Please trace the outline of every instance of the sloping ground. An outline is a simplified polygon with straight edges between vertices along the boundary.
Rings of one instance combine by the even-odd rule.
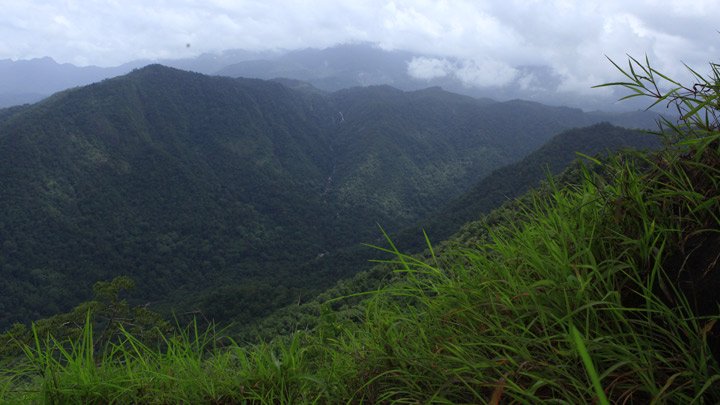
[[[598,119],[577,109],[544,106],[527,102],[496,103],[448,93],[437,88],[407,93],[385,86],[351,89],[331,94],[289,88],[277,82],[213,77],[152,65],[120,77],[59,93],[35,105],[0,110],[0,329],[68,310],[88,298],[92,283],[128,274],[137,282],[136,298],[168,314],[196,310],[221,323],[231,317],[249,323],[280,307],[306,298],[367,267],[365,258],[344,253],[362,243],[378,239],[377,223],[395,232],[429,214],[495,168],[517,160],[561,130],[594,122]]]
[[[667,214],[673,219],[665,226],[676,231],[668,241],[668,252],[663,258],[662,267],[667,273],[670,286],[658,285],[656,292],[670,305],[686,304],[698,316],[708,317],[704,331],[716,360],[720,360],[720,325],[715,325],[713,318],[718,316],[720,299],[717,294],[720,284],[720,152],[720,136],[712,135],[695,141],[696,146],[680,156],[666,155],[656,161],[650,176],[656,189],[661,191],[656,194],[657,202],[646,209],[650,214],[660,218]],[[626,210],[625,203],[621,201],[619,210]],[[676,297],[678,290],[681,294],[685,303]],[[658,221],[658,226],[663,226],[662,222]],[[636,212],[639,216],[645,212]]]
[[[416,226],[407,228],[393,239],[401,249],[414,250],[424,247],[424,241],[417,237],[422,234],[421,229],[425,231],[432,240],[445,240],[460,229],[463,224],[474,220],[504,203],[522,195],[531,188],[536,186],[549,175],[557,175],[579,157],[578,152],[593,157],[601,157],[625,148],[643,150],[657,149],[660,145],[659,137],[640,131],[617,127],[606,123],[600,123],[588,127],[571,129],[560,133],[518,162],[497,169],[471,187],[468,191],[450,201],[432,215],[427,217]]]
[[[498,169],[482,179],[467,192],[451,201],[437,212],[421,221],[418,226],[409,227],[392,236],[393,243],[402,251],[410,253],[421,252],[427,248],[427,243],[423,236],[423,231],[433,241],[451,240],[434,248],[441,249],[447,245],[465,245],[478,237],[478,230],[484,229],[485,224],[477,218],[485,218],[490,222],[496,221],[506,209],[496,209],[503,205],[512,206],[518,204],[512,199],[523,196],[532,187],[538,186],[551,175],[558,175],[562,178],[576,179],[576,172],[583,159],[577,153],[606,159],[609,154],[624,150],[652,150],[660,147],[660,138],[654,135],[601,123],[589,127],[573,129],[558,134],[537,150],[518,162]],[[392,278],[390,266],[377,266],[371,270],[340,281],[333,287],[309,301],[283,308],[254,324],[243,323],[235,325],[230,329],[244,340],[271,339],[275,336],[289,334],[292,330],[311,328],[317,325],[322,304],[331,301],[334,309],[344,316],[357,319],[358,311],[353,305],[365,296],[360,296],[353,299],[335,300],[340,297],[376,289]],[[366,248],[352,253],[359,255],[364,252],[366,260],[379,259],[381,255],[379,251]]]
[[[540,403],[551,400],[572,403],[717,403],[720,399],[720,366],[710,349],[717,346],[717,297],[704,295],[686,285],[716,287],[718,246],[711,246],[719,230],[720,134],[715,133],[653,155],[620,156],[592,171],[582,170],[576,181],[527,196],[519,208],[476,236],[480,243],[433,252],[424,261],[394,251],[396,259],[388,263],[404,276],[378,292],[366,303],[360,322],[342,322],[327,311],[314,331],[255,346],[221,345],[210,335],[190,332],[167,341],[160,349],[144,345],[127,333],[100,354],[93,354],[89,327],[62,361],[54,360],[60,343],[41,343],[28,348],[29,366],[9,369],[3,386],[9,401],[161,403],[176,402],[235,403],[385,402],[490,403]],[[700,254],[694,246],[710,248]]]

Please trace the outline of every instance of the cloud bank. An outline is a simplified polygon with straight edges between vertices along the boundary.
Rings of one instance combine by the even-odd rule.
[[[604,0],[573,1],[563,0],[448,0],[444,1],[414,0],[343,2],[324,0],[306,2],[251,0],[180,0],[151,2],[136,0],[0,1],[3,11],[0,15],[0,58],[22,59],[50,56],[59,61],[83,65],[112,66],[135,59],[181,58],[228,49],[265,50],[331,46],[338,43],[363,41],[377,43],[385,49],[403,49],[434,57],[410,61],[409,72],[416,77],[426,79],[452,75],[471,86],[501,85],[514,80],[532,86],[532,78],[523,76],[517,66],[548,66],[563,79],[558,91],[583,93],[593,85],[618,77],[603,55],[623,61],[626,53],[643,57],[646,53],[659,69],[674,75],[685,75],[680,60],[700,69],[718,53],[720,1]]]
[[[518,70],[513,67],[496,60],[484,59],[476,60],[472,59],[455,62],[445,59],[426,57],[414,57],[408,64],[408,74],[415,79],[428,80],[450,76],[458,80],[468,87],[501,87],[510,83],[518,76]]]

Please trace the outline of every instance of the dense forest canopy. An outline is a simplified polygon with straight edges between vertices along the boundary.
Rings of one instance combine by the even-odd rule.
[[[59,93],[36,105],[0,110],[0,172],[4,189],[0,199],[0,255],[3,289],[0,305],[2,327],[66,310],[87,298],[92,283],[124,274],[136,280],[136,298],[164,311],[200,311],[210,318],[250,321],[280,306],[306,298],[337,280],[367,267],[368,251],[359,246],[379,238],[378,223],[391,233],[421,221],[496,168],[516,161],[562,130],[608,118],[574,109],[518,101],[502,103],[456,95],[436,88],[407,93],[387,86],[348,89],[328,94],[294,83],[214,77],[153,65],[117,78]],[[238,301],[242,314],[231,314],[223,302]],[[639,114],[635,121],[643,125],[645,118]]]

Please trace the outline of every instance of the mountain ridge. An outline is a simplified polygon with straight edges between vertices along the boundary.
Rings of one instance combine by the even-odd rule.
[[[515,66],[516,76],[511,82],[500,85],[473,82],[472,75],[457,74],[458,70],[467,73],[477,68],[472,60],[420,54],[408,51],[382,49],[375,44],[362,42],[335,45],[324,49],[311,48],[294,50],[261,51],[227,50],[219,53],[179,59],[135,60],[113,67],[77,66],[67,63],[58,63],[48,57],[29,60],[0,60],[0,107],[35,102],[55,92],[128,73],[133,69],[155,63],[159,63],[181,69],[206,74],[258,78],[268,80],[280,77],[308,82],[319,89],[330,92],[352,87],[386,84],[409,91],[435,86],[441,86],[453,92],[479,98],[488,97],[504,100],[521,98],[557,105],[577,105],[589,110],[601,108],[618,109],[611,103],[615,97],[579,95],[558,90],[563,77],[548,66]],[[440,76],[426,77],[422,74],[418,75],[413,66],[424,61],[437,61],[447,68]]]

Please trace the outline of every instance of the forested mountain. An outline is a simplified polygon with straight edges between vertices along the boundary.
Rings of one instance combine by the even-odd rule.
[[[362,268],[362,263],[339,259],[338,252],[378,238],[377,223],[393,231],[417,222],[494,169],[517,160],[561,130],[591,123],[597,118],[578,110],[517,101],[501,103],[460,96],[435,88],[408,93],[384,86],[350,89],[329,94],[287,87],[279,82],[208,76],[152,65],[123,76],[57,94],[33,106],[0,111],[0,277],[0,326],[40,317],[66,309],[87,298],[91,283],[123,274],[136,279],[138,297],[155,306],[183,311],[200,308],[210,317],[217,315],[203,303],[222,309],[224,299],[248,304],[242,317],[249,319],[315,292]]]
[[[304,49],[288,52],[276,57],[243,61],[223,67],[215,73],[219,75],[234,77],[253,77],[267,79],[283,77],[306,81],[323,90],[334,91],[351,87],[383,84],[406,89],[421,87],[420,83],[414,82],[407,72],[407,63],[414,57],[419,55],[403,51],[385,51],[370,44],[347,44],[321,49]]]
[[[662,149],[648,152],[618,153],[571,167],[550,182],[485,215],[478,214],[574,158],[576,149],[589,154],[626,145],[656,147],[652,138],[606,124],[562,132],[520,162],[495,171],[477,182],[459,176],[440,176],[443,158],[469,159],[453,170],[484,171],[477,159],[511,157],[526,138],[512,130],[521,123],[495,122],[505,111],[496,103],[453,96],[435,89],[407,94],[387,87],[350,90],[329,95],[301,86],[251,80],[220,79],[154,66],[96,85],[62,93],[40,104],[0,112],[0,248],[3,309],[34,317],[41,308],[77,298],[92,278],[110,276],[118,263],[139,280],[142,299],[166,296],[185,282],[189,309],[194,299],[211,303],[236,320],[265,319],[244,335],[203,324],[205,313],[192,312],[189,324],[181,317],[175,327],[145,304],[126,299],[133,280],[123,276],[93,284],[93,298],[64,313],[0,332],[0,401],[11,403],[549,403],[720,403],[720,342],[719,285],[720,137],[716,88],[693,89],[692,85],[661,94],[650,65],[631,58],[624,86],[678,107],[680,119],[661,123]],[[444,221],[474,220],[449,239],[427,245],[424,252],[407,255],[388,242],[389,258],[307,301],[297,295],[329,281],[321,259],[337,257],[352,241],[345,229],[363,230],[370,217],[401,223],[415,192],[428,184],[412,183],[426,166],[441,182],[476,183],[457,198],[447,195]],[[562,119],[592,120],[591,116],[516,101],[505,105],[526,127],[525,137],[541,138]],[[304,262],[317,243],[343,247]],[[300,298],[271,316],[259,317],[291,297]],[[366,201],[362,198],[368,178],[379,191]],[[365,216],[350,224],[355,206]],[[417,199],[436,198],[428,189]],[[412,180],[405,189],[397,178]],[[441,125],[438,114],[452,117]],[[453,189],[438,183],[439,193]]]
[[[477,238],[478,229],[482,229],[488,216],[497,218],[503,210],[497,209],[505,204],[509,205],[550,176],[556,178],[562,175],[576,179],[577,168],[573,163],[583,159],[578,153],[602,159],[621,150],[644,151],[656,150],[660,145],[660,140],[655,134],[618,127],[607,123],[599,123],[592,126],[567,130],[553,137],[538,149],[519,161],[497,169],[470,187],[468,191],[446,203],[413,226],[408,227],[390,236],[395,246],[405,252],[420,254],[427,249],[427,242],[424,238],[424,230],[438,251],[444,248],[438,243],[448,241],[452,244],[468,244],[463,240],[468,232]],[[254,325],[241,324],[234,329],[245,339],[251,340],[258,337],[267,339],[296,330],[316,327],[320,321],[321,307],[334,299],[352,297],[332,304],[340,316],[354,317],[358,315],[358,309],[348,303],[357,303],[366,297],[362,293],[375,290],[387,284],[392,277],[391,266],[377,265],[370,270],[342,280],[332,287],[302,305],[293,304],[274,313]],[[377,259],[382,253],[376,250],[369,257]],[[354,255],[362,254],[355,250]]]
[[[0,109],[0,123],[25,110],[29,108],[29,105],[25,104],[27,105],[16,106],[7,108]]]
[[[81,85],[86,85],[110,77],[126,73],[133,67],[127,66],[121,66],[110,68],[104,68],[96,66],[79,67],[68,63],[61,64],[48,57],[28,60],[0,60],[0,107],[16,105],[35,102],[55,92]]]
[[[302,262],[333,246],[336,241],[317,229],[327,229],[331,218],[321,200],[331,162],[326,117],[321,106],[278,84],[250,80],[210,79],[206,77],[152,65],[126,77],[59,94],[4,123],[0,138],[3,161],[2,228],[3,242],[3,319],[25,319],[57,310],[82,298],[92,281],[129,273],[139,281],[145,297],[154,300],[181,286],[201,288],[217,281],[218,274],[249,278],[271,272],[277,277],[293,263]]]
[[[644,132],[614,126],[607,123],[601,123],[587,127],[568,130],[559,134],[520,161],[495,170],[475,184],[465,193],[449,202],[443,208],[424,219],[417,226],[406,229],[396,237],[396,244],[408,250],[424,248],[425,240],[421,237],[423,229],[432,240],[440,241],[448,238],[464,224],[474,220],[496,208],[505,202],[515,199],[550,176],[557,175],[575,160],[580,158],[579,153],[591,156],[600,156],[626,148],[636,150],[648,150],[660,147],[660,141],[657,136]]]
[[[56,92],[70,88],[89,84],[108,78],[126,74],[132,70],[154,62],[147,60],[135,60],[112,67],[88,66],[77,66],[70,63],[59,63],[49,57],[44,57],[26,60],[12,60],[6,59],[0,60],[0,108],[10,106],[36,102]],[[272,57],[276,52],[255,52],[239,50],[229,50],[215,54],[202,54],[196,57],[156,61],[165,65],[185,70],[208,74],[214,73],[228,65],[234,64],[245,60]]]
[[[580,110],[550,107],[532,103],[498,103],[456,95],[436,88],[407,93],[387,86],[344,89],[330,96],[340,121],[337,129],[335,150],[338,157],[332,191],[343,210],[351,209],[354,216],[374,223],[381,217],[380,224],[389,229],[396,229],[412,220],[421,218],[433,211],[450,196],[456,195],[495,168],[517,160],[541,144],[556,132],[569,127],[584,125],[589,119]],[[522,119],[512,123],[508,116],[512,112],[522,115]]]

